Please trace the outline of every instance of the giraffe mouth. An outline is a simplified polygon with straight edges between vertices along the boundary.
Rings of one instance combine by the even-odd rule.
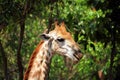
[[[75,58],[79,61],[79,56],[75,54],[73,54]]]
[[[76,53],[72,55],[77,59],[74,61],[75,64],[79,62],[79,60],[83,57],[82,53]]]

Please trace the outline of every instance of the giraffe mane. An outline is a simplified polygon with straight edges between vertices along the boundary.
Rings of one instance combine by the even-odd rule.
[[[39,51],[39,50],[44,42],[45,41],[41,41],[37,46],[35,50],[33,52],[31,57],[30,58],[30,59],[27,71],[26,71],[24,76],[24,80],[27,80],[29,76],[29,72],[30,72],[33,65],[34,60],[36,56]]]

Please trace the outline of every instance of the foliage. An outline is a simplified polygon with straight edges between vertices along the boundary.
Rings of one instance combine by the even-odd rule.
[[[22,63],[24,66],[24,70],[27,68],[29,59],[31,55],[31,54],[39,42],[40,40],[39,36],[47,27],[54,18],[57,18],[65,21],[67,28],[68,32],[69,30],[73,36],[75,40],[79,44],[84,55],[82,59],[81,59],[79,63],[73,66],[72,63],[66,63],[66,58],[59,55],[55,55],[52,60],[52,62],[50,66],[51,67],[49,75],[49,79],[52,80],[98,80],[104,77],[104,79],[111,79],[109,78],[111,74],[113,75],[112,79],[116,79],[117,80],[119,79],[119,74],[118,76],[120,69],[119,68],[120,62],[119,64],[120,58],[120,31],[119,14],[118,14],[120,9],[117,3],[120,1],[116,2],[112,0],[92,0],[94,1],[88,0],[39,0],[31,0],[31,2],[30,3],[29,0],[1,0],[0,3],[0,40],[6,54],[5,54],[7,58],[7,72],[9,79],[7,80],[17,80],[19,79],[17,63],[16,58],[17,60],[17,50],[19,42],[20,22],[22,19],[26,19],[25,20],[25,29],[23,42],[21,51]],[[2,58],[3,57],[0,50],[0,80],[1,80],[5,79],[4,68],[3,63],[4,65],[4,62]],[[29,5],[29,6],[27,10],[25,10],[25,7],[29,1]],[[99,76],[99,71],[102,71],[102,77]],[[24,18],[23,18],[24,14],[23,16],[24,10],[26,14]],[[112,65],[112,71],[110,75],[110,72],[111,67]],[[115,5],[111,5],[113,1]],[[111,59],[113,59],[113,65],[112,63],[111,65],[112,61]],[[117,8],[118,12],[115,11]],[[115,14],[119,16],[116,17]],[[113,56],[113,58],[110,57]]]

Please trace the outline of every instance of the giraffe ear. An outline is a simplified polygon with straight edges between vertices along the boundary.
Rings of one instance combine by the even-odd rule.
[[[45,34],[40,35],[40,38],[43,40],[49,40],[50,36],[49,38],[48,34],[43,33]]]
[[[66,31],[65,23],[63,21],[60,25],[61,30]]]
[[[55,28],[55,30],[58,30],[59,28],[58,21],[56,21],[54,22]]]

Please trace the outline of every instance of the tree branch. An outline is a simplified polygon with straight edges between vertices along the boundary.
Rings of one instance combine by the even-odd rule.
[[[8,80],[8,71],[7,62],[7,58],[5,54],[6,54],[2,45],[1,40],[0,41],[0,52],[2,56],[3,66],[4,70],[4,74],[5,80]]]

